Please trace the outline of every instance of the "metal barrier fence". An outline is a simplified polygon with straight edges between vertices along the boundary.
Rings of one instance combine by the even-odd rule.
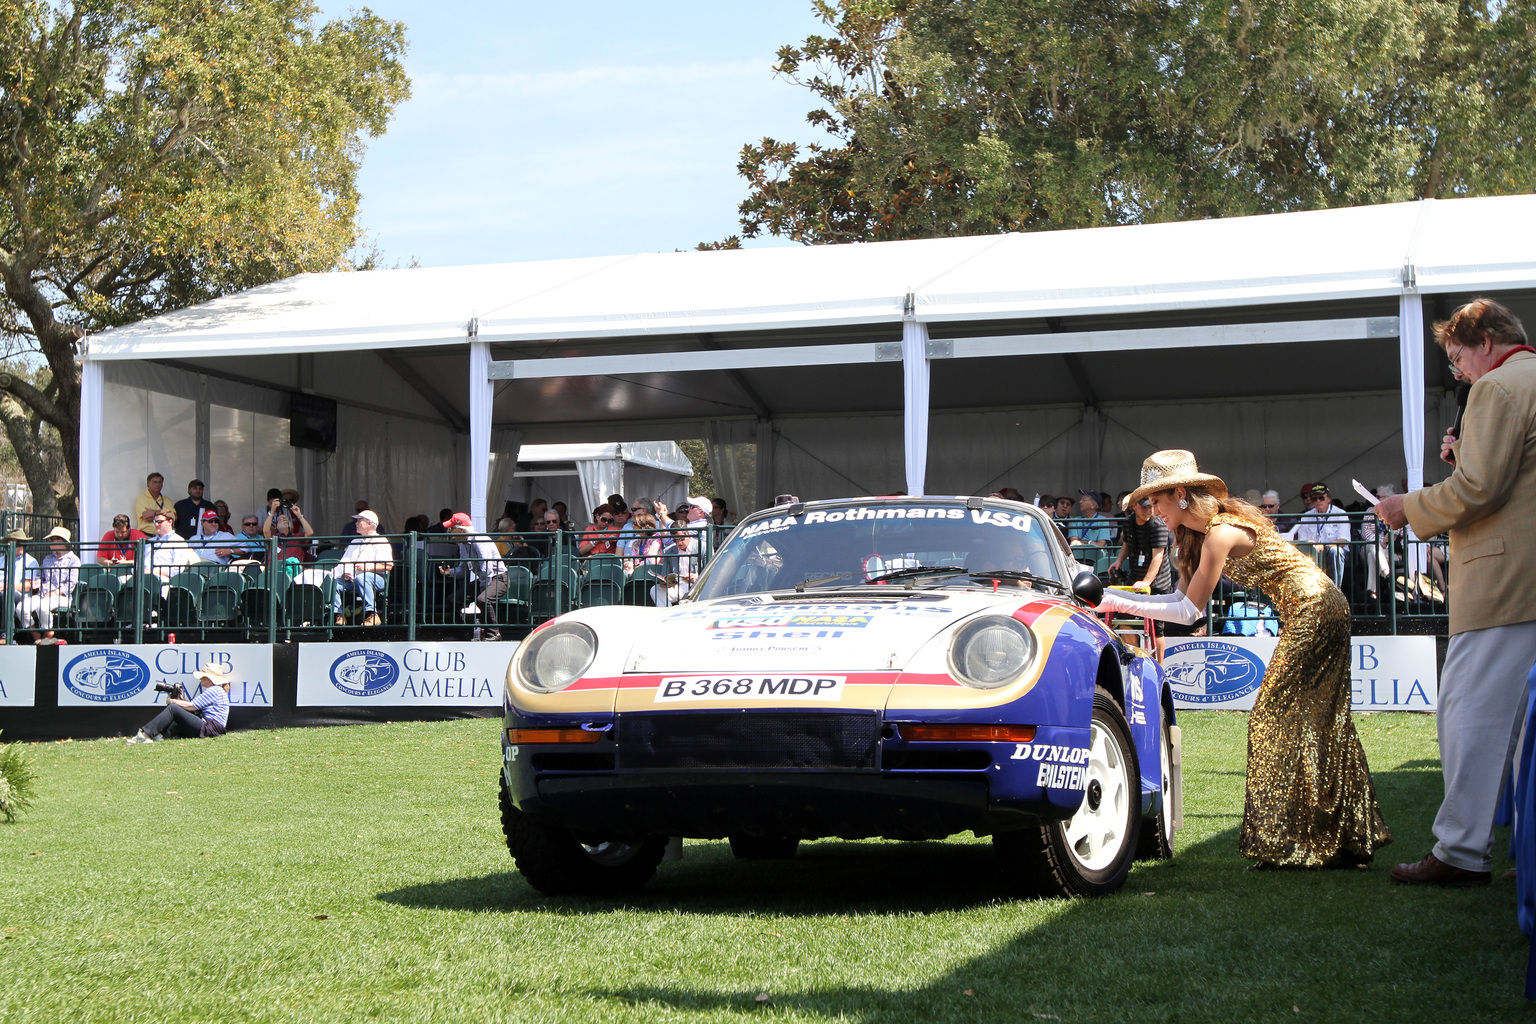
[[[155,643],[194,640],[275,642],[380,634],[380,639],[517,639],[538,623],[577,607],[616,604],[654,605],[676,602],[703,568],[721,530],[677,528],[622,536],[561,531],[465,536],[436,533],[377,536],[389,550],[346,552],[357,537],[242,537],[183,542],[179,538],[75,543],[6,541],[0,588],[9,595],[11,614],[3,616],[3,641],[50,635],[65,642]]]
[[[379,536],[391,548],[387,559],[344,566],[346,547],[355,537],[273,537],[215,541],[207,553],[190,544],[137,540],[75,544],[6,541],[0,588],[9,595],[12,614],[3,616],[3,640],[51,632],[65,642],[164,642],[181,639],[263,642],[360,636],[378,629],[400,639],[516,639],[540,622],[574,608],[616,604],[667,605],[683,597],[729,528],[671,529],[615,536],[571,531],[462,536],[436,533]],[[1350,540],[1333,545],[1296,544],[1333,577],[1350,600],[1356,634],[1439,633],[1445,630],[1446,549],[1443,539],[1426,542],[1386,530],[1369,514],[1349,515]],[[1263,595],[1224,583],[1211,600],[1209,633],[1250,635],[1277,632],[1278,621]],[[1110,581],[1108,567],[1120,550],[1117,537],[1100,546],[1074,545],[1075,554],[1111,582],[1132,582],[1124,571]],[[1058,522],[1070,538],[1079,519]]]
[[[1421,541],[1405,531],[1390,531],[1370,512],[1332,516],[1326,521],[1348,526],[1348,539],[1321,545],[1300,541],[1292,542],[1331,577],[1350,601],[1354,632],[1359,635],[1408,633],[1437,634],[1446,630],[1447,543],[1444,537]],[[1278,632],[1278,623],[1272,607],[1261,593],[1247,591],[1224,580],[1209,604],[1209,634],[1250,635]],[[1134,582],[1123,570],[1110,580],[1109,567],[1120,551],[1119,533],[1102,546],[1073,543],[1074,553],[1110,583]],[[1078,518],[1055,521],[1070,540],[1090,528],[1105,529],[1105,516],[1092,520]],[[1117,528],[1121,520],[1110,519]]]

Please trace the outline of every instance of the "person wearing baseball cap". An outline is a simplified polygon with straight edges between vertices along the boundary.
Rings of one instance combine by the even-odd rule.
[[[336,625],[347,625],[347,620],[343,612],[343,600],[349,596],[355,596],[362,602],[364,614],[361,625],[373,627],[382,623],[380,609],[394,559],[393,550],[387,539],[377,534],[379,521],[376,512],[363,510],[352,517],[357,524],[357,538],[348,544],[333,573],[337,581],[333,605]]]
[[[222,528],[217,510],[207,509],[199,514],[199,532],[187,544],[202,560],[227,565],[244,551],[241,539]]]
[[[1248,502],[1230,497],[1222,478],[1199,471],[1193,454],[1183,450],[1158,451],[1143,462],[1141,485],[1128,497],[1131,504],[1150,496],[1154,511],[1175,533],[1182,588],[1164,596],[1107,589],[1097,609],[1191,625],[1198,619],[1224,573],[1240,586],[1263,591],[1285,623],[1249,717],[1247,786],[1238,850],[1258,868],[1348,867],[1371,862],[1376,849],[1392,841],[1375,795],[1371,774],[1349,711],[1352,697],[1349,602],[1317,564],[1279,536],[1268,518]]]
[[[226,732],[230,705],[230,681],[218,664],[208,663],[194,673],[200,687],[190,700],[180,696],[168,696],[165,708],[134,735],[125,740],[128,745],[158,742],[166,737],[204,738],[222,735]]]
[[[494,542],[487,535],[474,535],[474,523],[470,516],[461,512],[455,514],[442,524],[447,532],[457,540],[458,559],[450,565],[439,564],[439,574],[455,589],[455,599],[473,585],[478,591],[477,596],[461,609],[461,615],[472,620],[484,614],[490,626],[482,633],[477,626],[476,637],[485,640],[500,640],[500,633],[495,627],[498,600],[509,588],[507,568]],[[549,509],[546,514],[552,514],[555,510]]]
[[[1302,495],[1308,507],[1287,535],[1290,540],[1308,543],[1323,552],[1328,562],[1331,574],[1336,585],[1340,585],[1351,533],[1347,512],[1333,504],[1327,483],[1317,482],[1310,485]]]

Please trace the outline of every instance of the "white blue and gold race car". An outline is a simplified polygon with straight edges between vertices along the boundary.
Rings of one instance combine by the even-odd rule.
[[[790,857],[800,840],[824,837],[928,840],[968,831],[992,838],[1007,884],[1053,895],[1104,894],[1122,886],[1133,859],[1169,857],[1180,813],[1179,740],[1167,680],[1137,636],[1116,635],[1088,610],[1102,591],[1047,516],[1035,508],[995,497],[842,499],[782,506],[747,517],[727,539],[686,600],[669,608],[593,607],[571,612],[537,628],[514,654],[506,687],[501,809],[508,846],[526,880],[546,893],[619,892],[645,884],[675,837],[726,839],[739,858]]]

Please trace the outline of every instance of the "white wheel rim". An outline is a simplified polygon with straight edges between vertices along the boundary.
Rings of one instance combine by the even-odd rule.
[[[1116,737],[1097,721],[1091,724],[1091,743],[1085,783],[1086,793],[1081,807],[1065,825],[1066,844],[1073,857],[1084,870],[1101,872],[1115,862],[1123,851],[1129,832],[1132,789],[1125,753]]]

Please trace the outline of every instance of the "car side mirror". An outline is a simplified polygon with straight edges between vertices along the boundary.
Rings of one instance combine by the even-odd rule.
[[[1102,600],[1104,592],[1104,584],[1094,572],[1084,570],[1079,572],[1072,580],[1071,589],[1074,595],[1091,606],[1097,606]]]

